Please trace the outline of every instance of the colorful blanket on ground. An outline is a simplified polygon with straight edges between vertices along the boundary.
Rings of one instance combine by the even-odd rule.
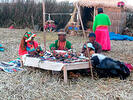
[[[0,69],[6,72],[11,73],[19,71],[23,71],[22,67],[21,69],[20,66],[21,68],[21,63],[20,58],[17,58],[16,60],[8,62],[0,62]]]
[[[4,47],[3,49],[2,44],[0,44],[0,51],[4,51]]]
[[[111,32],[109,33],[110,37],[110,40],[126,40],[133,41],[133,37],[126,35],[117,34],[113,32]]]

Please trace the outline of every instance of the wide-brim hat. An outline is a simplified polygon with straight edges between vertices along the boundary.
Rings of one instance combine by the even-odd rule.
[[[25,42],[27,42],[31,41],[32,38],[37,36],[35,35],[37,34],[35,34],[31,32],[27,32],[24,34]]]
[[[66,35],[66,32],[58,32],[58,35]]]

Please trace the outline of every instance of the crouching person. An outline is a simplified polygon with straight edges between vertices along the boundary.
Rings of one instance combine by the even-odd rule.
[[[96,37],[94,33],[90,33],[88,37],[89,39],[90,40],[86,43],[92,43],[92,44],[95,49],[96,54],[97,53],[101,53],[102,51],[102,46],[97,42],[96,41]],[[87,51],[86,44],[84,44],[82,48],[82,52],[86,57],[87,55]]]

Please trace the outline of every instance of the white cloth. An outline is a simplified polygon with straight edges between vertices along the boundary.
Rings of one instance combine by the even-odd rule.
[[[94,53],[96,54],[92,54],[92,57],[97,56],[100,62],[108,56],[102,55],[104,54],[100,54]]]
[[[22,57],[23,62],[24,66],[28,66],[35,67],[47,70],[60,71],[61,71],[64,65],[63,63],[49,61],[45,60],[47,61],[41,61],[41,59],[40,58],[30,57],[26,57],[26,55]]]
[[[39,67],[46,70],[50,70],[57,71],[61,71],[63,67],[65,64],[56,62],[47,61],[43,61],[39,63]]]

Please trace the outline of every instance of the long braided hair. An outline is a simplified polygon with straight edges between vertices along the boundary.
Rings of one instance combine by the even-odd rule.
[[[26,47],[27,43],[25,41],[24,35],[23,38],[22,38],[20,43],[20,47],[22,50],[26,50]]]

